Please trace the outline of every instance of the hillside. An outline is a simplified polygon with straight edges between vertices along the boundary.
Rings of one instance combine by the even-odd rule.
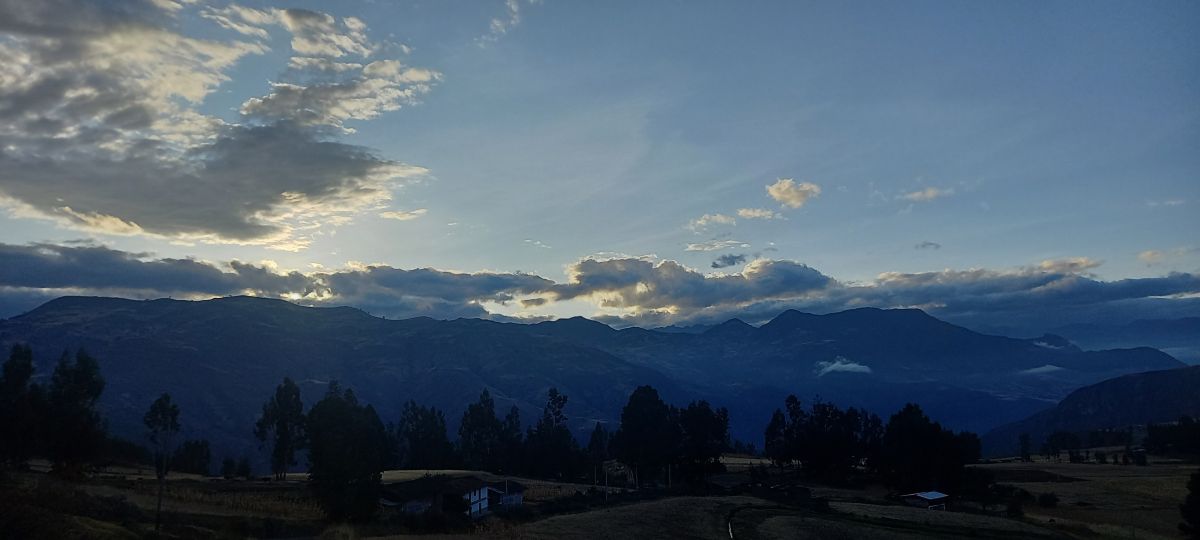
[[[1077,432],[1091,429],[1118,428],[1149,423],[1174,421],[1183,415],[1200,416],[1200,366],[1125,375],[1076,390],[1054,407],[1036,414],[1024,420],[999,427],[984,435],[983,440],[986,455],[1013,455],[1017,450],[1017,442],[1021,433],[1028,433],[1036,443],[1057,430]]]
[[[571,398],[566,409],[581,440],[595,421],[613,421],[634,387],[651,383],[673,404],[703,398],[730,409],[734,437],[758,443],[767,418],[789,393],[863,407],[885,415],[914,400],[946,425],[980,432],[1042,410],[1075,388],[1124,373],[1176,367],[1181,363],[1153,348],[1090,352],[1044,337],[1034,341],[984,335],[939,320],[917,310],[861,309],[821,316],[787,311],[760,328],[735,320],[694,333],[670,333],[634,328],[620,330],[580,317],[532,325],[510,324],[473,319],[442,321],[425,318],[387,321],[350,308],[308,308],[278,300],[244,297],[194,301],[63,297],[0,324],[0,347],[27,341],[35,350],[38,377],[47,377],[62,349],[84,347],[99,359],[108,384],[101,403],[115,433],[140,438],[143,411],[158,393],[169,392],[182,407],[186,436],[210,438],[219,457],[226,453],[260,455],[250,430],[264,400],[285,375],[297,380],[308,403],[318,399],[332,379],[354,388],[360,398],[375,405],[386,423],[396,421],[402,404],[410,399],[444,409],[452,437],[463,409],[484,388],[489,388],[502,412],[517,404],[527,424],[538,416],[548,388],[557,387]]]

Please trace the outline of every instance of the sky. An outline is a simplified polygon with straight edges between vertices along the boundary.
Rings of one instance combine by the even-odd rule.
[[[522,321],[582,315],[620,326],[713,324],[735,316],[758,323],[786,309],[827,312],[857,307],[913,307],[977,328],[1031,332],[1064,324],[1200,315],[1200,6],[1193,2],[573,2],[558,0],[297,2],[0,0],[0,317],[14,316],[57,296],[72,294],[199,299],[238,294],[283,298],[307,305],[351,305],[383,317],[476,317]]]

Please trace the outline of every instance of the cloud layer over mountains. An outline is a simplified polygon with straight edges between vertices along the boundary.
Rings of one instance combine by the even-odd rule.
[[[72,245],[36,244],[0,244],[0,314],[10,317],[60,295],[108,295],[135,298],[203,298],[243,294],[282,298],[314,306],[348,305],[388,317],[546,317],[556,302],[575,300],[595,304],[595,318],[617,325],[711,324],[737,316],[751,322],[765,320],[788,308],[821,313],[859,307],[916,307],[952,321],[991,326],[1027,324],[1029,328],[1050,327],[1070,321],[1194,313],[1200,291],[1200,276],[1190,273],[1173,273],[1159,277],[1102,281],[1090,273],[1099,263],[1086,259],[1068,259],[1003,270],[975,269],[917,273],[883,273],[867,284],[844,283],[800,262],[756,258],[735,272],[707,274],[674,261],[631,257],[580,260],[568,266],[566,279],[559,281],[525,273],[469,273],[359,265],[340,269],[308,272],[282,271],[268,263],[213,263],[189,259],[158,258],[146,253],[131,253],[85,242]]]

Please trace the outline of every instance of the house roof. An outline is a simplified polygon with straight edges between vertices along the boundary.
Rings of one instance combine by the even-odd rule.
[[[906,498],[910,497],[915,497],[927,500],[936,500],[946,498],[950,495],[936,491],[927,491],[923,492],[917,492],[903,495],[901,496]]]
[[[502,493],[517,493],[524,492],[526,488],[524,485],[514,481],[497,481],[488,483],[489,489]]]
[[[407,501],[431,497],[438,494],[453,494],[462,495],[484,487],[488,484],[477,478],[471,477],[428,476],[409,481],[382,485],[382,496],[390,500]]]

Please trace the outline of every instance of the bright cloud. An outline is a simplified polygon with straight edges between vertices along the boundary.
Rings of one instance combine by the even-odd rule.
[[[934,187],[927,187],[920,190],[907,193],[900,196],[901,199],[913,202],[927,202],[952,195],[954,193],[953,189],[942,189]]]
[[[803,206],[810,200],[817,197],[821,194],[821,188],[816,184],[809,182],[796,183],[793,179],[780,179],[766,187],[768,194],[774,199],[788,208],[799,208]]]

